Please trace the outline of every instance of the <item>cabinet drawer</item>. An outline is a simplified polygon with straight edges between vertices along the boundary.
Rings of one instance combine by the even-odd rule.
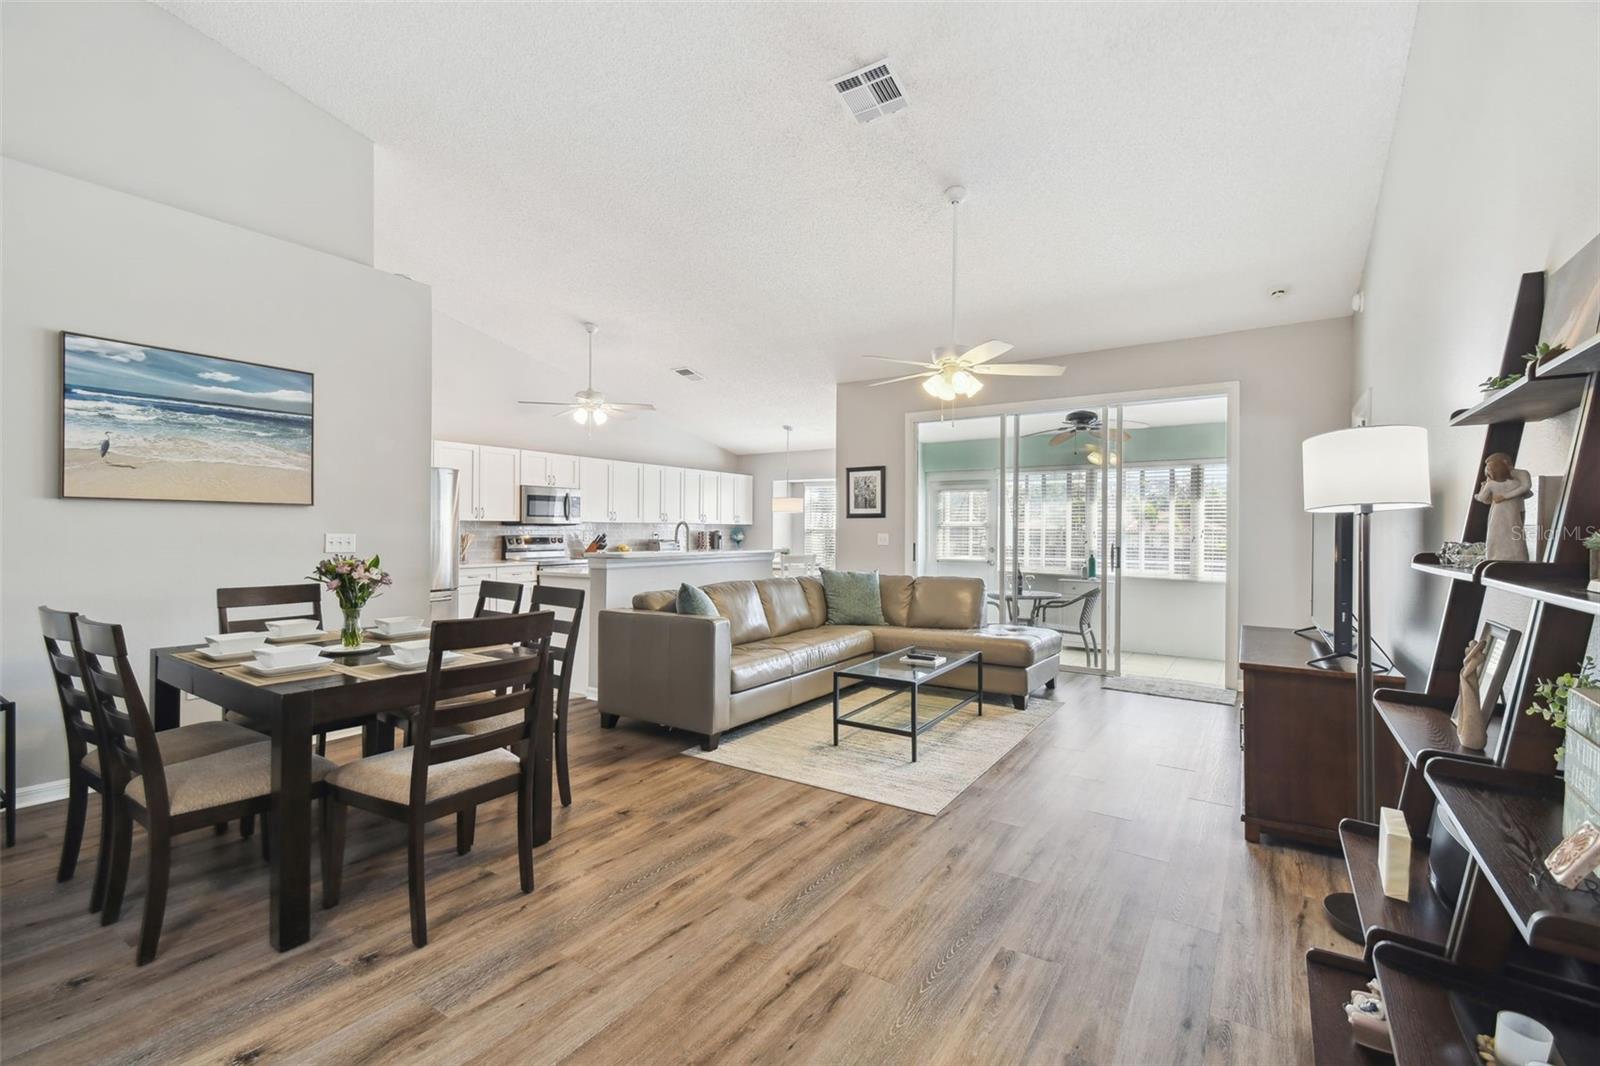
[[[509,582],[531,583],[535,580],[537,572],[536,567],[523,567],[511,568],[499,569],[494,575],[494,579]]]

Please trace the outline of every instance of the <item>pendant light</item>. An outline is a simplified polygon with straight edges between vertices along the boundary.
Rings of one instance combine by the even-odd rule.
[[[786,435],[785,452],[785,496],[774,496],[772,503],[772,509],[774,513],[801,513],[804,509],[804,497],[792,495],[792,482],[790,478],[790,436],[793,427],[789,425],[783,425]]]

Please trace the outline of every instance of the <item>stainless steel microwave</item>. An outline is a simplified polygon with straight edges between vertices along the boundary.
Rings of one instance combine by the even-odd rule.
[[[534,525],[576,525],[581,519],[580,492],[572,490],[531,485],[523,485],[521,492],[522,501],[520,523]]]

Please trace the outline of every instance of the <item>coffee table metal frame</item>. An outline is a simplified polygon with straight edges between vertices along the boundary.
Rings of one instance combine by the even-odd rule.
[[[976,701],[978,717],[983,715],[984,666],[981,652],[958,653],[945,651],[947,662],[928,669],[900,663],[899,659],[915,648],[903,648],[833,672],[833,746],[838,747],[840,725],[906,737],[911,740],[911,762],[917,762],[917,737],[950,715]],[[934,683],[941,677],[967,664],[975,664],[977,669],[976,691],[930,718],[919,723],[918,698],[922,687],[949,688]],[[904,729],[852,720],[881,703],[907,690],[911,692],[910,729]],[[841,678],[846,678],[890,690],[882,696],[845,714],[840,713]],[[894,666],[907,676],[899,677],[866,670],[883,664],[887,660],[894,660]]]

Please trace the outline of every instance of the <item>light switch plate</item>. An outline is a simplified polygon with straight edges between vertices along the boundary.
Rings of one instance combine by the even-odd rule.
[[[326,533],[324,540],[324,552],[329,554],[354,552],[356,544],[356,535],[352,533]]]
[[[888,533],[877,533],[877,546],[887,547],[890,543],[890,537]]]

